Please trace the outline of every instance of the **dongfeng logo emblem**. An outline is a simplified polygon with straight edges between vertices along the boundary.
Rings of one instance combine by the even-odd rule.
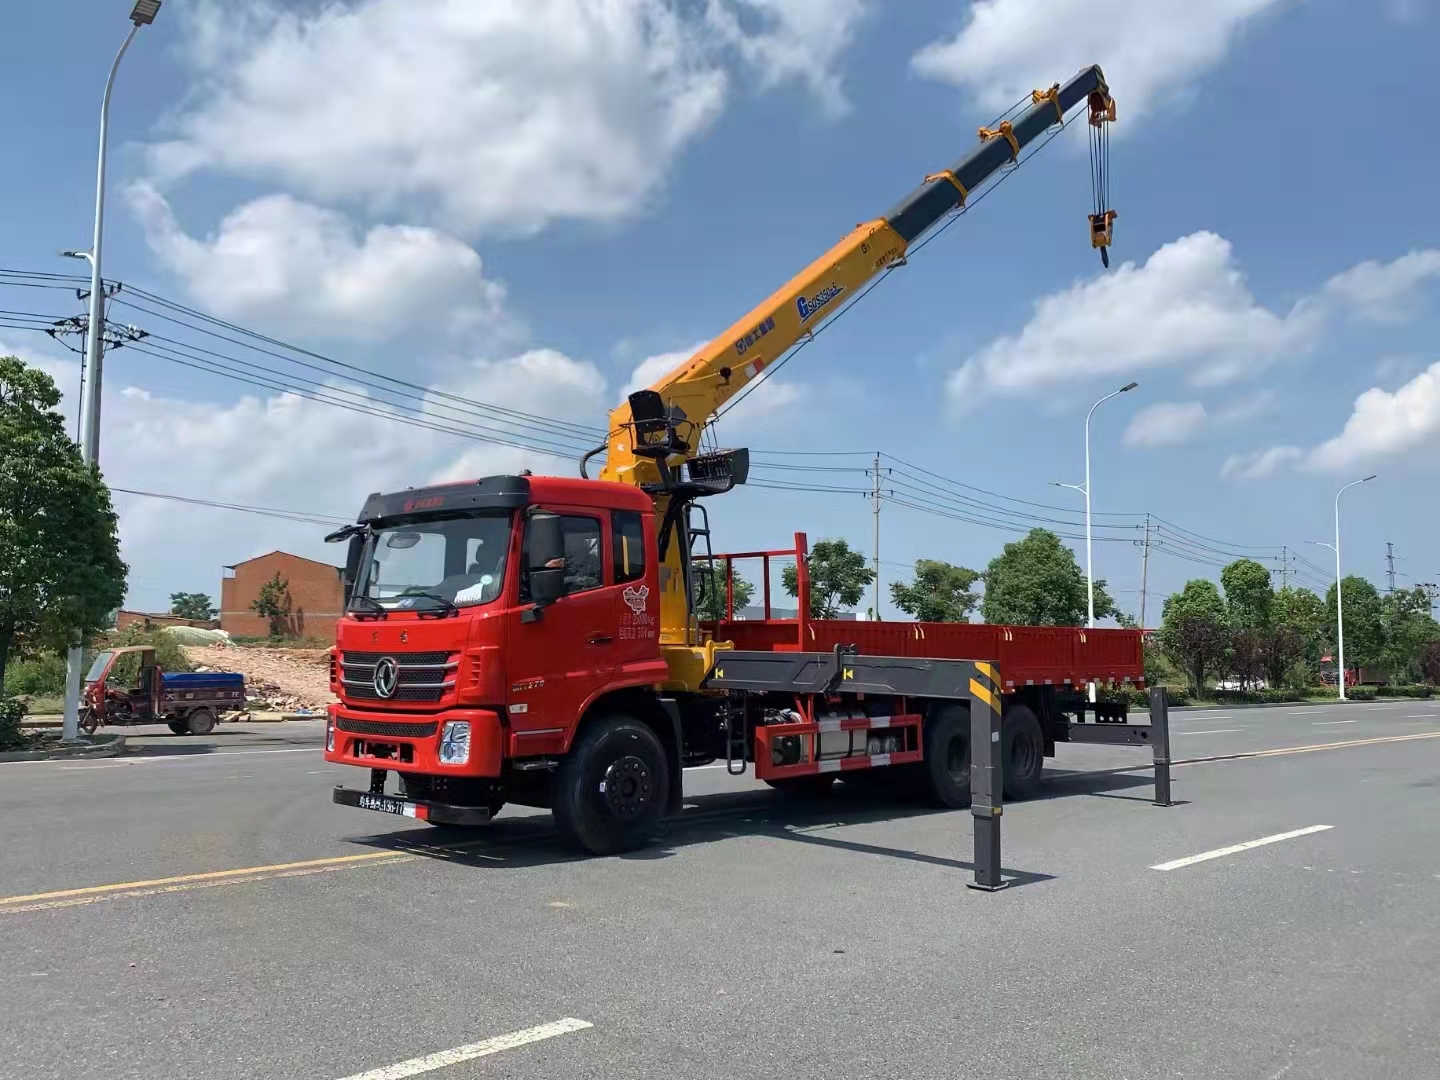
[[[398,665],[394,658],[384,657],[377,662],[373,677],[373,687],[378,697],[384,699],[389,699],[394,695],[398,681]]]

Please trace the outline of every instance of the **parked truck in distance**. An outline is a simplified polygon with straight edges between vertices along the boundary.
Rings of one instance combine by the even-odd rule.
[[[1142,736],[1083,722],[1088,703],[1074,689],[1087,683],[1138,684],[1144,679],[1140,631],[817,620],[810,617],[806,541],[801,533],[785,551],[715,555],[703,501],[747,482],[748,450],[700,451],[702,436],[717,416],[882,275],[905,265],[911,246],[964,208],[969,195],[1019,161],[1022,150],[1082,106],[1096,130],[1116,118],[1101,69],[1090,66],[1065,83],[1032,93],[1030,106],[979,132],[980,146],[950,167],[930,175],[886,215],[863,223],[694,355],[611,412],[606,442],[582,458],[579,479],[512,475],[369,496],[356,522],[327,538],[347,541],[347,612],[337,625],[325,757],[370,771],[366,788],[335,787],[335,802],[441,824],[484,824],[507,802],[551,808],[563,836],[592,853],[609,853],[642,844],[663,817],[680,810],[684,768],[720,761],[787,791],[821,795],[838,778],[885,775],[918,797],[948,808],[969,802],[971,703],[1000,712],[1004,794],[1021,799],[1039,784],[1044,759],[1064,740],[1119,742]],[[735,621],[729,577],[736,559],[764,562],[764,619]],[[792,619],[771,617],[769,565],[782,557],[794,561],[798,611]],[[1090,214],[1091,243],[1105,251],[1115,214]],[[699,613],[714,611],[719,588],[728,596],[723,620],[705,621]],[[1091,708],[1095,720],[1124,720],[1124,708]],[[604,455],[599,479],[588,478],[587,463]]]

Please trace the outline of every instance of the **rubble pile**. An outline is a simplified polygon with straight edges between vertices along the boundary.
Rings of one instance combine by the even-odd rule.
[[[336,699],[329,692],[328,649],[298,649],[241,646],[232,643],[184,647],[185,655],[199,670],[236,671],[245,675],[248,710],[257,711],[301,712],[308,711],[323,713],[326,705]]]

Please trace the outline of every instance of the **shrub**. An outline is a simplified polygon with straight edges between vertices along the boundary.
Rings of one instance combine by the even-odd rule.
[[[14,695],[22,694],[31,696],[54,697],[64,695],[66,661],[63,656],[52,654],[44,654],[14,662],[6,667],[4,689],[7,694]]]
[[[0,698],[0,750],[21,746],[24,741],[21,734],[20,725],[28,710],[24,703],[13,699]]]
[[[1356,686],[1347,688],[1346,695],[1348,699],[1359,701],[1374,701],[1377,697],[1377,688],[1368,686]]]
[[[1411,698],[1426,699],[1430,698],[1436,693],[1436,687],[1420,684],[1412,684],[1410,685],[1388,685],[1378,688],[1379,695],[1383,697]]]

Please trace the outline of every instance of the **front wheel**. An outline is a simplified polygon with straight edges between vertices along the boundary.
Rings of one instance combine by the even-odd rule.
[[[93,709],[87,709],[80,712],[78,720],[78,726],[87,736],[93,735],[100,725],[99,717]]]
[[[168,727],[174,735],[180,736],[189,734],[189,728],[187,723],[182,720],[171,720],[166,722]]]
[[[666,751],[651,727],[627,716],[608,716],[591,724],[559,767],[555,777],[553,812],[559,831],[568,842],[594,854],[607,855],[635,849],[649,841],[664,814],[672,781]]]

